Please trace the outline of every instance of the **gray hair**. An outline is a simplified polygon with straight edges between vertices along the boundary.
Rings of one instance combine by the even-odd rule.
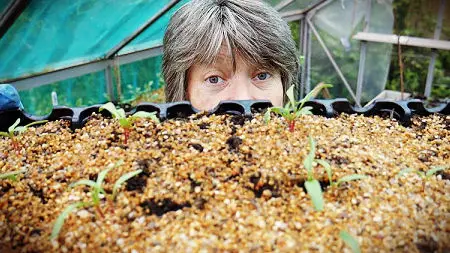
[[[163,73],[166,84],[166,102],[186,100],[187,80],[187,72],[194,63],[205,64],[213,64],[222,46],[226,45],[232,57],[233,65],[235,70],[235,58],[236,52],[246,61],[259,66],[280,72],[284,91],[291,85],[296,84],[299,68],[299,62],[296,52],[296,48],[288,25],[281,17],[277,11],[262,1],[254,0],[193,0],[180,8],[172,17],[164,37]]]

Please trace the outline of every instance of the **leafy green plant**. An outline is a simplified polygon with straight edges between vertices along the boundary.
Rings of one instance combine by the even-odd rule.
[[[94,207],[97,213],[104,219],[104,215],[99,206],[100,204],[100,194],[103,194],[108,200],[115,201],[119,190],[123,183],[142,172],[142,170],[138,170],[127,173],[123,175],[114,183],[112,195],[108,196],[102,186],[104,180],[108,172],[115,167],[119,166],[124,163],[122,160],[117,163],[108,167],[108,168],[104,170],[99,173],[96,181],[89,180],[85,179],[77,181],[69,186],[71,188],[82,185],[89,186],[91,189],[91,196],[92,200],[88,202],[77,202],[72,204],[65,208],[61,214],[58,217],[54,225],[50,239],[56,239],[62,227],[65,220],[71,213],[80,208],[89,207]]]
[[[303,164],[306,169],[308,173],[307,176],[307,180],[304,184],[308,194],[310,197],[317,212],[323,210],[323,196],[321,187],[319,181],[314,178],[313,171],[313,163],[317,160],[313,159],[315,158],[316,144],[310,135],[308,138],[309,142],[310,150],[309,154],[306,157],[303,162]]]
[[[353,253],[359,253],[361,252],[359,244],[357,240],[347,232],[343,230],[341,230],[339,234],[340,238],[350,247]]]
[[[13,147],[16,151],[19,151],[20,147],[19,143],[17,140],[16,136],[21,134],[26,131],[29,127],[34,125],[41,124],[47,122],[47,120],[45,120],[33,122],[24,126],[18,126],[20,123],[20,118],[18,118],[13,125],[12,125],[8,128],[8,132],[0,132],[0,136],[3,136],[11,139]]]
[[[313,98],[317,96],[320,91],[324,88],[333,87],[330,84],[320,83],[309,93],[302,99],[297,102],[294,96],[294,84],[285,92],[289,100],[284,107],[274,107],[268,108],[264,116],[265,123],[266,122],[270,121],[271,112],[275,113],[282,116],[286,121],[288,123],[290,132],[294,132],[295,126],[295,119],[303,115],[309,115],[313,113],[311,111],[312,107],[308,106],[304,106],[305,102],[306,102]]]
[[[149,118],[153,120],[159,124],[159,120],[156,115],[156,112],[148,113],[150,112],[139,111],[135,113],[131,116],[127,117],[123,108],[118,109],[116,108],[113,103],[109,102],[107,103],[100,107],[99,111],[101,111],[105,109],[110,112],[113,117],[113,118],[118,120],[120,125],[124,130],[124,143],[126,146],[129,136],[131,127],[133,126],[134,121],[138,118]]]
[[[426,172],[420,171],[421,170],[416,170],[411,168],[407,168],[402,170],[398,173],[398,176],[402,176],[408,173],[414,173],[418,175],[423,179],[428,179],[438,172],[441,171],[443,171],[450,168],[450,166],[433,166],[432,169],[431,169]]]
[[[314,160],[318,163],[323,166],[327,174],[329,181],[331,187],[339,187],[342,183],[356,180],[360,180],[368,177],[365,175],[354,174],[345,176],[341,178],[334,182],[332,179],[332,173],[333,173],[330,165],[327,161],[317,159],[319,160]]]
[[[1,174],[0,175],[0,179],[9,179],[14,181],[18,181],[17,180],[16,176],[22,173],[26,172],[26,170],[25,169],[21,169],[23,170],[14,171]]]
[[[422,184],[422,191],[425,191],[426,184],[424,183],[429,179],[435,174],[440,171],[443,171],[450,168],[450,166],[432,166],[432,168],[426,172],[420,171],[421,170],[416,170],[411,168],[407,168],[400,171],[397,175],[399,177],[409,173],[414,173],[418,175],[419,177],[423,179]]]

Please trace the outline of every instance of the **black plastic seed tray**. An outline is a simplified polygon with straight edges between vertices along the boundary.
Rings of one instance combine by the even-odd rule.
[[[313,114],[328,117],[334,117],[342,113],[353,114],[359,114],[367,116],[379,115],[378,116],[394,118],[402,124],[406,126],[410,125],[412,116],[417,115],[424,116],[436,113],[446,115],[450,115],[450,102],[444,103],[437,107],[431,108],[426,108],[423,101],[417,99],[397,102],[383,100],[379,100],[369,106],[361,108],[354,107],[347,99],[343,99],[321,100],[317,99],[306,102],[304,106],[311,106]],[[0,112],[0,131],[6,131],[15,122],[17,118],[21,118],[21,126],[39,120],[47,120],[52,121],[61,119],[70,121],[72,129],[81,128],[85,123],[93,112],[99,113],[100,104],[88,107],[81,108],[55,107],[49,115],[40,117],[31,115],[22,110],[4,111]],[[162,120],[177,118],[185,118],[191,115],[199,112],[187,101],[182,102],[168,103],[163,104],[147,103],[142,103],[133,108],[126,108],[128,114],[132,114],[137,111],[157,112],[158,117]],[[219,105],[209,112],[211,114],[229,114],[250,116],[254,113],[261,112],[272,105],[269,101],[261,100],[246,100],[242,101],[222,101]],[[108,111],[104,110],[100,113],[107,117],[111,116]]]

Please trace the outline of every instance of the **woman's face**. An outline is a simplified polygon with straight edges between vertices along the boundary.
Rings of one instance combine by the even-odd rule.
[[[188,70],[188,79],[187,96],[191,103],[196,109],[203,110],[209,110],[213,108],[222,100],[270,100],[274,106],[282,106],[283,100],[283,90],[281,78],[279,72],[276,72],[246,63],[238,54],[235,57],[237,70],[233,71],[232,59],[225,47],[223,47],[217,58],[217,61],[210,65],[195,64]]]

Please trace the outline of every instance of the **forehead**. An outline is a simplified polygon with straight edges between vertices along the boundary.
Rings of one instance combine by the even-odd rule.
[[[233,55],[230,48],[225,45],[222,45],[218,53],[214,58],[213,62],[211,63],[229,63],[233,61]]]
[[[255,61],[252,61],[248,59],[240,52],[235,49],[232,49],[226,45],[222,44],[218,53],[214,56],[212,61],[208,63],[204,64],[206,65],[213,66],[219,66],[224,67],[231,68],[235,71],[237,66],[244,66],[248,67],[261,68],[265,64],[261,64]]]

